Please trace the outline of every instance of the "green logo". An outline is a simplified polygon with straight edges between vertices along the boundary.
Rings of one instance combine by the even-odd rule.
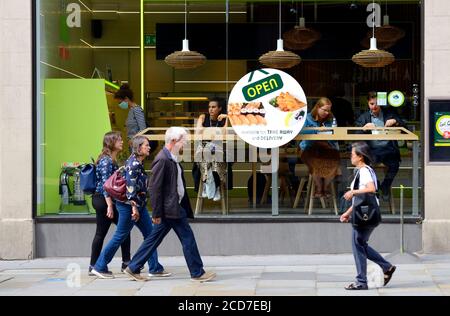
[[[403,93],[397,90],[390,92],[388,96],[388,101],[391,106],[395,107],[399,107],[403,105],[405,100],[405,97]]]
[[[283,88],[283,82],[281,77],[279,74],[275,74],[258,81],[245,86],[242,90],[245,100],[249,102],[274,92]]]

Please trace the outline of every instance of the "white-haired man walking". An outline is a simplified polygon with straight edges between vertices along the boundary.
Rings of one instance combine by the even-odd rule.
[[[124,272],[133,279],[139,281],[146,280],[146,278],[141,277],[139,273],[142,267],[170,230],[174,229],[182,245],[185,259],[189,269],[192,281],[204,282],[209,281],[215,278],[216,274],[212,272],[205,272],[195,238],[187,219],[193,217],[193,213],[187,193],[183,174],[183,170],[179,162],[179,158],[183,149],[187,142],[187,132],[184,128],[178,127],[171,127],[166,131],[165,138],[165,147],[158,153],[152,165],[152,171],[153,175],[150,181],[150,199],[153,210],[152,217],[152,221],[155,225],[151,234],[144,240]]]

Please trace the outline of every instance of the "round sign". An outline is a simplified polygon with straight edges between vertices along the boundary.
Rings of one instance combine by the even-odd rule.
[[[436,122],[436,129],[438,133],[442,136],[447,139],[450,138],[450,115],[442,115]]]
[[[405,97],[403,93],[397,90],[390,92],[388,96],[388,101],[391,106],[395,107],[399,107],[403,105],[405,100]]]
[[[232,90],[228,102],[228,117],[230,122],[238,136],[251,145],[262,148],[274,148],[279,147],[287,143],[297,136],[303,126],[306,119],[307,111],[307,102],[306,97],[302,88],[296,80],[288,74],[282,71],[274,69],[262,69],[248,73],[238,81]]]

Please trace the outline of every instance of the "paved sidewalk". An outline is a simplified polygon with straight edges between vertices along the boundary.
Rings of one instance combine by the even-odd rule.
[[[450,295],[450,255],[419,255],[419,261],[412,263],[396,263],[397,269],[388,287],[381,287],[382,273],[374,264],[369,264],[369,291],[345,291],[344,286],[354,280],[355,272],[352,254],[346,255],[301,255],[251,256],[203,257],[206,268],[217,273],[216,281],[200,284],[191,282],[183,257],[161,257],[160,262],[175,275],[168,278],[153,279],[148,282],[131,282],[120,270],[120,261],[116,259],[108,267],[115,273],[116,279],[104,280],[87,276],[88,258],[56,258],[21,261],[0,261],[0,295],[64,295],[87,296],[107,295],[122,296],[167,296],[171,295],[188,296],[198,295],[203,296],[291,295],[324,296],[352,295],[377,296],[405,295],[410,296],[433,296]]]

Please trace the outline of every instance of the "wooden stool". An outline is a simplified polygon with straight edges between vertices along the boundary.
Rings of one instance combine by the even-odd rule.
[[[314,200],[314,196],[315,186],[312,180],[312,176],[310,176],[310,180],[308,183],[310,187],[309,192],[310,190],[308,206],[309,204],[308,211],[308,215],[312,215],[312,209]],[[337,201],[336,198],[336,192],[333,181],[330,183],[331,189],[331,197],[333,204],[335,215],[338,215]],[[320,201],[322,206],[322,208],[326,208],[325,199],[324,197],[320,197]]]
[[[204,182],[200,180],[199,187],[196,204],[195,211],[195,215],[200,214],[202,214],[201,213],[203,209],[203,199],[202,195]],[[221,181],[220,186],[220,190],[221,198],[220,198],[222,210],[222,215],[227,215],[228,213],[225,200],[226,199],[225,192],[225,185],[226,184]]]
[[[305,213],[306,211],[308,198],[309,198],[310,185],[310,181],[312,181],[312,177],[309,174],[309,173],[308,169],[306,165],[300,164],[302,165],[296,165],[295,168],[295,176],[300,177],[300,182],[296,195],[295,200],[293,204],[293,208],[296,208],[298,205],[300,200],[301,194],[306,183],[307,183],[307,189],[304,206]]]

